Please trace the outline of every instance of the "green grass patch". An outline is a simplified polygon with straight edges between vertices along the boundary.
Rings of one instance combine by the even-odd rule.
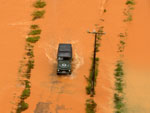
[[[127,0],[126,3],[126,5],[135,5],[135,4],[134,0]]]
[[[124,22],[129,22],[133,20],[132,14],[128,13],[130,14],[128,14],[126,19],[124,19]]]
[[[108,10],[104,9],[104,13],[108,12],[106,11]]]
[[[28,79],[30,79],[31,75],[30,73],[25,73],[24,76],[25,77]]]
[[[40,27],[38,25],[34,24],[29,27],[32,29],[38,29]]]
[[[124,105],[124,101],[123,94],[124,96],[123,90],[124,86],[123,77],[124,74],[123,69],[123,62],[122,61],[118,61],[116,65],[115,74],[114,73],[115,77],[115,87],[116,93],[114,95],[115,111],[115,113],[123,113],[124,107],[125,109]]]
[[[25,40],[28,42],[35,43],[40,39],[40,36],[36,36],[34,37],[29,37]]]
[[[37,11],[33,12],[32,17],[33,15],[33,19],[31,20],[35,20],[43,17],[45,13],[45,10],[41,10],[43,11]]]
[[[34,67],[34,60],[29,60],[27,64],[27,73],[31,73],[31,71]]]
[[[30,89],[29,88],[25,88],[22,93],[21,97],[19,98],[24,99],[25,99],[29,97],[30,95]]]
[[[88,85],[86,87],[86,93],[91,96],[94,96],[95,95],[95,91],[93,91],[93,82],[94,82],[94,88],[96,85],[96,81],[98,74],[98,70],[99,58],[96,57],[95,60],[95,75],[93,75],[93,70],[94,60],[93,62],[94,58],[93,56],[92,59],[92,65],[90,70],[89,77],[85,77],[87,81]],[[98,31],[100,34],[97,35],[96,40],[96,52],[95,55],[98,51],[99,53],[100,41],[103,34],[103,27],[104,26],[100,27]],[[93,80],[93,76],[95,76],[94,79],[95,77],[94,81]]]
[[[93,99],[90,99],[86,100],[86,113],[96,113],[96,108],[97,104],[95,103]]]
[[[124,106],[123,97],[115,93],[114,95],[114,99],[115,107],[118,111],[119,110],[123,109]]]
[[[28,49],[27,54],[26,52],[27,56],[29,56],[30,58],[34,57],[33,49]]]
[[[32,5],[36,8],[44,8],[46,6],[46,2],[41,0],[38,0]]]
[[[27,34],[30,35],[37,35],[41,34],[41,30],[39,29],[37,30],[32,30]]]
[[[86,93],[89,95],[94,96],[92,95],[96,93],[94,92],[96,91],[92,92],[93,80],[93,70],[92,69],[94,64],[92,62],[92,66],[90,70],[90,74],[88,78],[86,77],[87,82],[88,84],[86,88]],[[95,72],[95,76],[94,74],[95,77],[94,84],[95,82],[94,86],[95,88],[96,84],[96,80],[98,75],[98,66],[99,58],[96,58]]]
[[[31,88],[30,83],[30,81],[29,80],[25,80],[24,82],[25,84],[25,88]]]
[[[28,104],[26,103],[22,100],[19,104],[18,102],[18,109],[17,107],[16,113],[20,113],[26,110],[27,108],[28,110]]]

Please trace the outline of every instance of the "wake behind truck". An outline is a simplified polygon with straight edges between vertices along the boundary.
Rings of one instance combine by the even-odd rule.
[[[61,75],[60,74],[64,75],[71,74],[72,69],[71,71],[71,69],[72,65],[71,67],[72,57],[72,45],[70,44],[66,44],[63,43],[59,44],[57,56],[57,62],[58,60],[57,69],[57,75]]]

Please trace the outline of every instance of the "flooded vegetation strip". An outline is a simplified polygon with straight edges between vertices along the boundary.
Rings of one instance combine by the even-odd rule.
[[[125,99],[124,101],[125,96],[124,89],[125,85],[124,78],[124,72],[123,67],[124,63],[123,62],[122,57],[124,57],[124,52],[123,54],[126,45],[126,41],[128,34],[126,30],[124,33],[120,33],[119,36],[118,52],[120,56],[118,57],[120,57],[116,64],[116,67],[114,71],[115,71],[114,75],[115,79],[115,88],[114,99],[115,109],[115,113],[124,113],[126,112],[125,103]],[[123,11],[125,12],[123,12],[126,17],[124,20],[124,22],[131,22],[132,20],[132,10],[134,9],[135,1],[133,0],[127,0],[125,4],[127,5],[127,8]]]
[[[125,109],[124,108],[124,102],[125,104],[124,99],[124,95],[123,91],[124,85],[123,74],[124,76],[123,67],[123,63],[120,59],[120,61],[117,61],[115,72],[114,77],[115,75],[115,88],[114,99],[115,109],[115,113],[123,113]]]
[[[31,84],[30,82],[31,72],[34,67],[34,44],[40,39],[40,35],[42,30],[39,27],[39,25],[34,24],[30,26],[30,30],[28,34],[27,33],[28,37],[26,38],[25,53],[25,54],[20,67],[19,69],[19,73],[21,80],[21,84],[22,84],[24,88],[20,97],[19,100],[16,110],[16,113],[20,113],[27,109],[28,109],[29,105],[24,101],[30,96],[31,90],[30,92]],[[36,11],[32,14],[33,18],[32,21],[33,19],[33,21],[42,17],[43,17],[43,16],[45,12],[45,10],[43,10],[41,11],[40,9],[45,7],[46,5],[46,3],[45,2],[41,0],[37,0],[33,5],[36,9]]]
[[[96,113],[96,107],[97,105],[94,100],[95,91],[96,81],[98,74],[99,59],[100,58],[96,57],[96,53],[99,52],[100,43],[102,35],[104,34],[103,31],[103,27],[100,27],[98,31],[99,32],[95,32],[91,34],[95,34],[95,40],[94,49],[94,53],[92,59],[92,65],[90,71],[90,73],[88,77],[85,77],[87,81],[86,91],[87,95],[91,96],[90,97],[90,98],[86,100],[86,113]]]
[[[127,5],[127,8],[123,10],[125,11],[123,12],[126,17],[124,20],[124,22],[128,22],[132,21],[133,17],[132,19],[132,10],[134,10],[135,1],[133,0],[127,0],[125,4]]]

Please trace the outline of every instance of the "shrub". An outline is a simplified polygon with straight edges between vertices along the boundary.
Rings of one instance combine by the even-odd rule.
[[[36,36],[34,37],[29,37],[25,40],[28,42],[35,43],[40,39],[40,36]]]
[[[25,110],[28,109],[28,104],[23,101],[22,100],[19,104],[18,102],[18,107],[16,111],[16,113],[20,113]]]
[[[122,97],[115,93],[114,96],[115,107],[116,109],[120,109],[124,106],[123,101],[123,97]]]
[[[33,30],[28,33],[28,35],[37,35],[41,34],[41,30],[39,29],[37,30]]]
[[[36,8],[42,8],[46,6],[46,3],[44,1],[38,0],[32,5]]]
[[[28,74],[31,73],[31,69],[35,68],[34,67],[34,61],[33,60],[29,60],[27,64],[25,65],[27,65],[27,69],[26,73]]]
[[[25,82],[25,88],[31,88],[30,83],[31,82],[27,80],[23,81]]]
[[[35,20],[43,17],[45,13],[45,10],[41,10],[43,11],[37,11],[33,12],[32,17],[33,15],[33,19],[31,20]]]
[[[28,56],[32,58],[33,56],[34,58],[33,50],[32,49],[28,49],[27,54],[26,52],[27,56]]]
[[[127,19],[123,20],[126,22],[129,22],[133,20],[132,15],[130,14],[128,14]]]
[[[31,74],[26,71],[26,72],[23,76],[27,78],[28,79],[30,79],[31,75]]]
[[[121,93],[123,92],[123,86],[122,82],[117,82],[115,83],[116,89],[117,91]]]
[[[35,68],[34,67],[34,61],[33,60],[29,60],[27,66],[31,69]]]
[[[20,98],[23,99],[25,99],[30,96],[30,90],[31,89],[28,88],[24,89]]]
[[[31,29],[35,29],[39,28],[39,26],[34,24],[35,25],[31,25],[30,27]]]
[[[104,13],[108,12],[106,11],[108,10],[104,9]]]
[[[126,5],[135,5],[135,4],[134,0],[127,0],[126,3]]]
[[[96,106],[97,106],[95,102],[93,101],[95,100],[89,99],[87,100],[86,101],[86,113],[95,113],[96,111]]]

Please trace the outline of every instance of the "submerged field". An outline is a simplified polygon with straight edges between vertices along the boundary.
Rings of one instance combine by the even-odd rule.
[[[33,50],[34,60],[34,68],[32,69],[30,78],[26,78],[31,82],[30,94],[25,101],[29,107],[22,113],[115,113],[115,111],[120,110],[120,113],[150,113],[150,93],[149,89],[150,81],[149,72],[150,62],[149,46],[150,36],[149,31],[150,21],[150,2],[147,0],[139,1],[141,0],[126,0],[131,2],[116,0],[98,0],[94,1],[80,0],[71,0],[73,1],[63,0],[59,1],[53,0],[45,0],[45,5],[39,7],[32,4],[37,0],[33,0],[15,1],[17,0],[7,1],[1,0],[0,3],[1,8],[0,29],[0,47],[1,53],[0,57],[1,67],[0,92],[0,112],[5,113],[15,112],[17,106],[24,87],[20,82],[25,79],[18,73],[19,68],[25,58],[25,47],[27,42],[34,46]],[[98,30],[103,27],[103,30],[106,34],[102,36],[100,41],[99,52],[96,53],[98,59],[98,68],[97,66],[98,74],[96,80],[95,93],[94,97],[90,97],[86,92],[87,82],[86,78],[89,77],[92,61],[94,39],[94,35],[87,33],[87,29],[91,31],[94,29]],[[59,43],[71,43],[73,47],[73,73],[69,76],[56,76],[57,62],[57,49]],[[118,60],[123,62],[121,69],[123,77],[121,78],[115,78],[115,73],[121,71],[116,71],[117,67],[116,65]],[[34,24],[39,26],[37,31],[30,31],[31,27],[29,27]],[[89,105],[86,101],[90,99],[92,100]],[[121,89],[118,89],[118,80],[120,80],[119,84]],[[116,95],[118,95],[118,99],[122,100],[116,101]],[[41,12],[37,14],[36,10]],[[33,35],[35,37],[28,37]],[[36,37],[38,39],[32,39]]]

